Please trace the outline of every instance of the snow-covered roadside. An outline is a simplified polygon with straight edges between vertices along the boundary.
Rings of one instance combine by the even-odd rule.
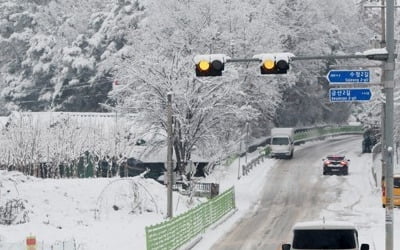
[[[17,172],[0,171],[0,207],[9,199],[18,199],[24,201],[25,210],[27,214],[28,222],[15,225],[0,225],[0,249],[11,250],[25,248],[25,240],[27,236],[35,236],[40,247],[44,244],[44,249],[61,249],[66,250],[79,249],[83,250],[136,249],[146,249],[145,227],[159,223],[165,220],[167,200],[166,187],[151,179],[144,179],[139,177],[129,178],[60,179],[43,179],[27,176]],[[260,176],[265,176],[273,160],[268,159],[252,170],[248,176],[244,177],[238,182],[237,175],[238,159],[227,167],[220,167],[204,181],[220,183],[220,193],[234,185],[236,186],[237,204],[239,211],[244,211],[256,201],[257,195],[256,190],[260,190],[262,185]],[[175,216],[206,200],[196,198],[190,203],[187,197],[174,193],[173,198]],[[248,161],[258,156],[258,152],[247,155]],[[246,192],[249,188],[253,191],[251,196]],[[245,164],[245,157],[241,157],[241,163]]]
[[[82,249],[86,250],[133,249],[146,249],[145,234],[145,226],[156,224],[165,220],[167,198],[166,187],[151,179],[144,179],[139,177],[127,178],[67,179],[42,179],[26,176],[18,172],[12,172],[0,171],[0,206],[6,201],[14,198],[23,200],[29,219],[27,223],[15,225],[0,225],[0,249],[25,249],[24,243],[27,236],[36,236],[38,243],[46,245],[46,249],[57,249],[50,246],[59,243],[64,242],[65,248],[58,248],[63,250]],[[194,199],[192,204],[188,204],[188,198],[174,193],[174,214],[178,215],[205,200]]]
[[[249,174],[238,179],[238,171],[239,159],[237,159],[229,166],[218,169],[212,175],[207,177],[207,180],[211,182],[219,182],[222,189],[223,190],[233,186],[235,187],[236,206],[238,209],[230,218],[216,228],[214,229],[211,228],[207,230],[202,240],[192,248],[195,250],[211,249],[211,246],[221,237],[230,230],[231,227],[241,218],[250,211],[256,208],[264,183],[269,171],[274,165],[275,159],[265,158],[264,161],[252,169]],[[255,158],[260,154],[258,152],[254,152],[247,155],[248,161]],[[240,159],[241,166],[245,164],[245,156]]]

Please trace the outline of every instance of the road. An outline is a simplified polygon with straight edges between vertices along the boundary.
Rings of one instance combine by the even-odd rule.
[[[303,220],[309,220],[322,219],[317,217],[322,208],[326,207],[332,201],[328,197],[324,196],[328,188],[331,193],[333,187],[324,187],[323,183],[325,178],[330,178],[322,175],[322,160],[328,153],[342,153],[348,150],[359,153],[361,152],[361,136],[353,136],[328,140],[322,143],[306,145],[295,151],[295,157],[291,160],[278,160],[276,165],[270,171],[267,180],[263,188],[263,194],[259,204],[253,211],[243,218],[234,226],[232,230],[216,243],[211,249],[223,250],[240,249],[258,249],[273,250],[280,249],[281,242],[288,242],[291,235],[291,228],[295,222]],[[340,185],[334,188],[338,195],[341,191]],[[341,176],[340,182],[346,181],[347,176]]]

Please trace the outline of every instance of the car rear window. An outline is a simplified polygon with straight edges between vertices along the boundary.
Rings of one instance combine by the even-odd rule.
[[[349,229],[350,230],[345,230],[339,229],[341,230],[295,230],[294,233],[293,244],[293,248],[298,249],[354,249],[356,246],[356,242],[355,237],[356,231]]]
[[[333,161],[340,161],[344,160],[344,156],[328,156],[327,159]]]
[[[400,188],[400,178],[394,178],[394,188]]]

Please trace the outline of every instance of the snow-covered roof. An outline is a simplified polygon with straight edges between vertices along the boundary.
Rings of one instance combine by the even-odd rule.
[[[124,133],[130,133],[132,142],[119,149],[122,153],[128,157],[133,157],[143,162],[166,162],[167,156],[167,146],[155,149],[150,144],[138,145],[134,145],[136,140],[141,139],[148,142],[155,138],[160,141],[167,136],[160,133],[156,134],[152,133],[144,133],[142,128],[135,123],[135,116],[131,114],[111,113],[68,112],[12,112],[9,117],[5,117],[0,120],[0,127],[8,121],[13,121],[17,122],[21,118],[27,118],[32,125],[43,128],[48,128],[60,124],[65,124],[67,121],[71,127],[90,130],[94,128],[98,133],[98,139],[105,140],[112,140],[113,144],[116,131],[124,136]],[[194,152],[192,154],[192,160],[196,162],[201,161],[208,161]],[[175,158],[175,154],[173,154],[173,158]]]
[[[129,114],[113,113],[106,113],[84,112],[12,112],[8,118],[8,121],[13,121],[20,118],[27,118],[31,119],[32,124],[36,124],[43,127],[47,127],[52,126],[60,122],[71,121],[75,126],[80,127],[96,127],[105,131],[114,131],[115,123],[121,121],[121,119],[134,120],[134,116]]]
[[[197,55],[194,57],[194,61],[196,65],[197,64],[202,60],[211,62],[215,60],[218,60],[225,64],[226,60],[230,59],[230,57],[225,55],[226,54],[207,54],[205,55]]]
[[[280,60],[290,60],[290,58],[295,57],[295,55],[291,53],[285,52],[283,53],[268,53],[258,54],[253,56],[254,59],[259,59],[262,61],[269,60],[267,59],[279,61]]]

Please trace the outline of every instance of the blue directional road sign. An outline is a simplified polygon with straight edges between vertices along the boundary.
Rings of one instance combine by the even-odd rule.
[[[372,93],[370,89],[368,88],[347,88],[349,89],[341,88],[332,88],[329,90],[329,94],[330,102],[352,102],[365,101],[369,101],[372,97]]]
[[[370,74],[369,70],[332,70],[328,72],[327,78],[330,83],[366,83],[370,82]]]

